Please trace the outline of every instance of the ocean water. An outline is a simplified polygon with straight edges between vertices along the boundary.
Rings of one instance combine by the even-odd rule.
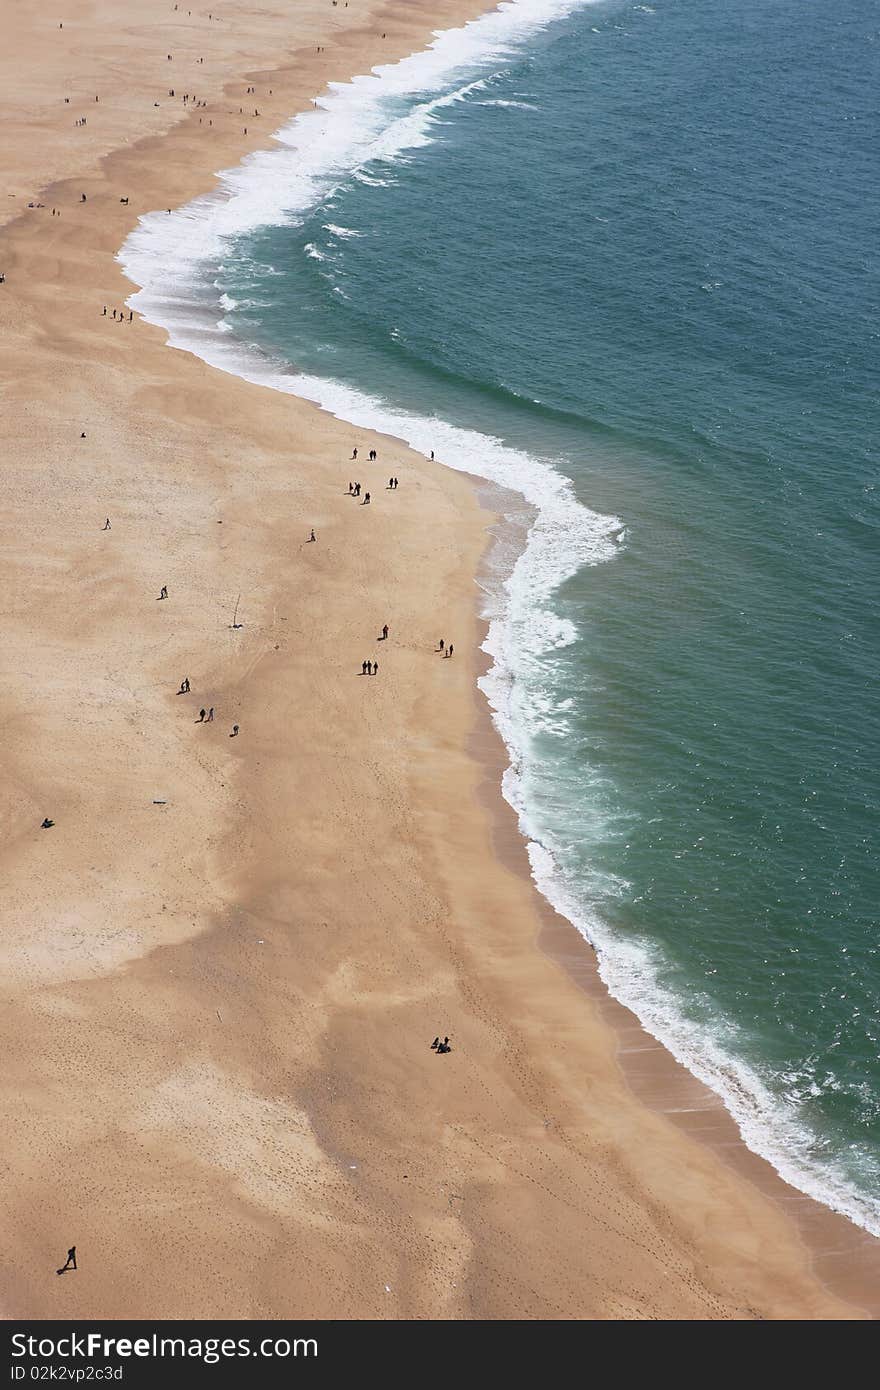
[[[174,214],[145,217],[121,253],[140,313],[169,327],[172,343],[239,374],[312,398],[357,426],[375,426],[511,489],[511,513],[531,526],[524,554],[499,548],[483,581],[493,667],[483,684],[511,758],[503,789],[517,810],[538,885],[596,946],[606,983],[680,1059],[724,1096],[748,1143],[796,1185],[880,1235],[880,876],[876,851],[880,805],[880,509],[878,505],[880,8],[855,0],[817,7],[793,0],[660,0],[649,6],[611,0],[518,0],[407,60],[320,93],[316,108],[278,133],[274,148],[223,174],[217,192]]]

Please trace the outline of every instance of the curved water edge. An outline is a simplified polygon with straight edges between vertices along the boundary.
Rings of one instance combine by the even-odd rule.
[[[548,651],[577,641],[575,625],[554,611],[551,600],[562,584],[583,569],[610,561],[626,542],[623,521],[591,511],[578,500],[572,482],[552,459],[540,459],[487,434],[399,409],[341,382],[291,370],[288,363],[236,338],[225,318],[237,305],[214,284],[230,241],[262,227],[294,225],[352,176],[381,187],[381,170],[429,143],[445,108],[481,90],[487,67],[505,61],[536,32],[579,8],[590,0],[516,0],[460,29],[439,33],[428,49],[344,83],[333,83],[315,106],[276,132],[274,148],[250,155],[239,167],[221,173],[217,190],[170,214],[158,212],[143,217],[118,255],[129,279],[143,287],[128,300],[145,318],[167,329],[170,344],[244,379],[306,398],[352,425],[400,438],[416,450],[522,496],[533,513],[525,547],[513,562],[497,553],[484,598],[488,632],[484,647],[493,664],[480,683],[511,759],[501,787],[527,841],[532,873],[539,890],[595,946],[601,976],[608,988],[674,1056],[723,1098],[749,1147],[772,1163],[789,1183],[880,1236],[878,1209],[831,1163],[822,1160],[813,1135],[743,1059],[733,1027],[713,1018],[711,1029],[664,986],[661,953],[611,931],[599,913],[579,899],[563,868],[564,855],[529,807],[524,780],[535,734],[552,722],[553,708],[536,709],[530,673]],[[342,239],[359,234],[328,220],[325,226]]]

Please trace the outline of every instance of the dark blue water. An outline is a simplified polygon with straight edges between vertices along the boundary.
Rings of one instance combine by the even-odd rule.
[[[540,881],[598,943],[606,979],[678,1053],[725,1094],[749,1141],[803,1187],[880,1230],[880,946],[877,842],[880,782],[877,453],[880,7],[860,0],[813,6],[800,0],[658,0],[653,7],[608,2],[581,7],[508,53],[440,87],[461,97],[434,110],[426,144],[363,164],[289,225],[259,230],[230,246],[216,283],[239,303],[227,325],[308,373],[346,384],[394,406],[484,432],[567,475],[585,507],[626,525],[613,559],[583,566],[537,608],[533,625],[552,637],[526,651],[529,609],[543,560],[537,552],[513,583],[507,657],[515,682],[505,730],[523,760],[516,789]],[[388,122],[418,104],[400,95],[388,102]]]

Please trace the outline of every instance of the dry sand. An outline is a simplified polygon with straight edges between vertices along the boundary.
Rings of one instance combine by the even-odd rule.
[[[3,722],[0,877],[3,1313],[18,1317],[358,1317],[709,1318],[865,1316],[878,1245],[829,1215],[804,1239],[804,1202],[757,1175],[735,1138],[676,1123],[665,1110],[700,1116],[714,1105],[669,1098],[670,1060],[629,1028],[626,1056],[654,1056],[629,1085],[618,1057],[621,1031],[578,937],[536,899],[492,769],[500,753],[473,695],[480,637],[474,577],[492,520],[467,479],[326,417],[306,404],[222,375],[165,345],[160,330],[101,316],[131,292],[113,258],[139,213],[193,197],[325,86],[422,45],[433,26],[460,22],[486,3],[224,3],[217,12],[135,0],[64,0],[56,16],[1,0],[0,102],[6,179],[0,217],[2,432]],[[355,471],[374,496],[366,508],[346,496],[353,444],[380,455]],[[454,1052],[439,1058],[428,1047],[436,1032],[452,1034]],[[70,1244],[78,1245],[79,1272],[55,1277]],[[839,1252],[832,1270],[812,1258],[823,1241]],[[452,662],[432,650],[440,632],[457,646]],[[168,87],[209,102],[189,114]],[[239,116],[253,83],[261,119]],[[364,658],[380,660],[377,678],[359,675]],[[196,724],[199,707],[216,707],[214,724]]]

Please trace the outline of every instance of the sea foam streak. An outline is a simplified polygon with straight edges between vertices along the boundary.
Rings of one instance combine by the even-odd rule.
[[[333,83],[315,106],[276,132],[272,149],[253,153],[239,167],[220,173],[218,189],[176,211],[144,215],[118,255],[129,278],[143,288],[129,300],[145,318],[168,329],[170,345],[194,353],[222,370],[311,400],[351,424],[399,437],[426,455],[432,451],[447,465],[485,478],[526,499],[515,519],[529,528],[526,547],[487,594],[488,635],[484,647],[495,663],[481,682],[511,760],[502,785],[527,840],[533,875],[540,890],[598,948],[600,973],[608,986],[689,1069],[723,1096],[747,1143],[799,1189],[847,1213],[858,1223],[880,1235],[877,1212],[813,1152],[814,1139],[736,1055],[735,1039],[695,1028],[658,980],[663,965],[643,946],[622,942],[575,894],[562,873],[549,836],[533,821],[523,790],[523,772],[530,760],[530,732],[540,727],[542,715],[529,681],[545,651],[576,641],[575,627],[552,611],[551,598],[563,581],[582,567],[610,560],[619,548],[623,524],[587,510],[577,499],[571,482],[553,466],[477,432],[399,411],[340,382],[291,373],[285,365],[236,340],[216,315],[225,308],[214,283],[219,264],[234,251],[234,239],[262,227],[297,224],[351,177],[379,187],[394,178],[394,165],[431,141],[444,109],[487,86],[486,68],[503,60],[539,29],[587,4],[590,0],[516,0],[461,28],[438,33],[428,49],[344,83]],[[319,260],[323,254],[310,242],[305,253]],[[344,237],[352,232],[332,225],[332,233]]]

